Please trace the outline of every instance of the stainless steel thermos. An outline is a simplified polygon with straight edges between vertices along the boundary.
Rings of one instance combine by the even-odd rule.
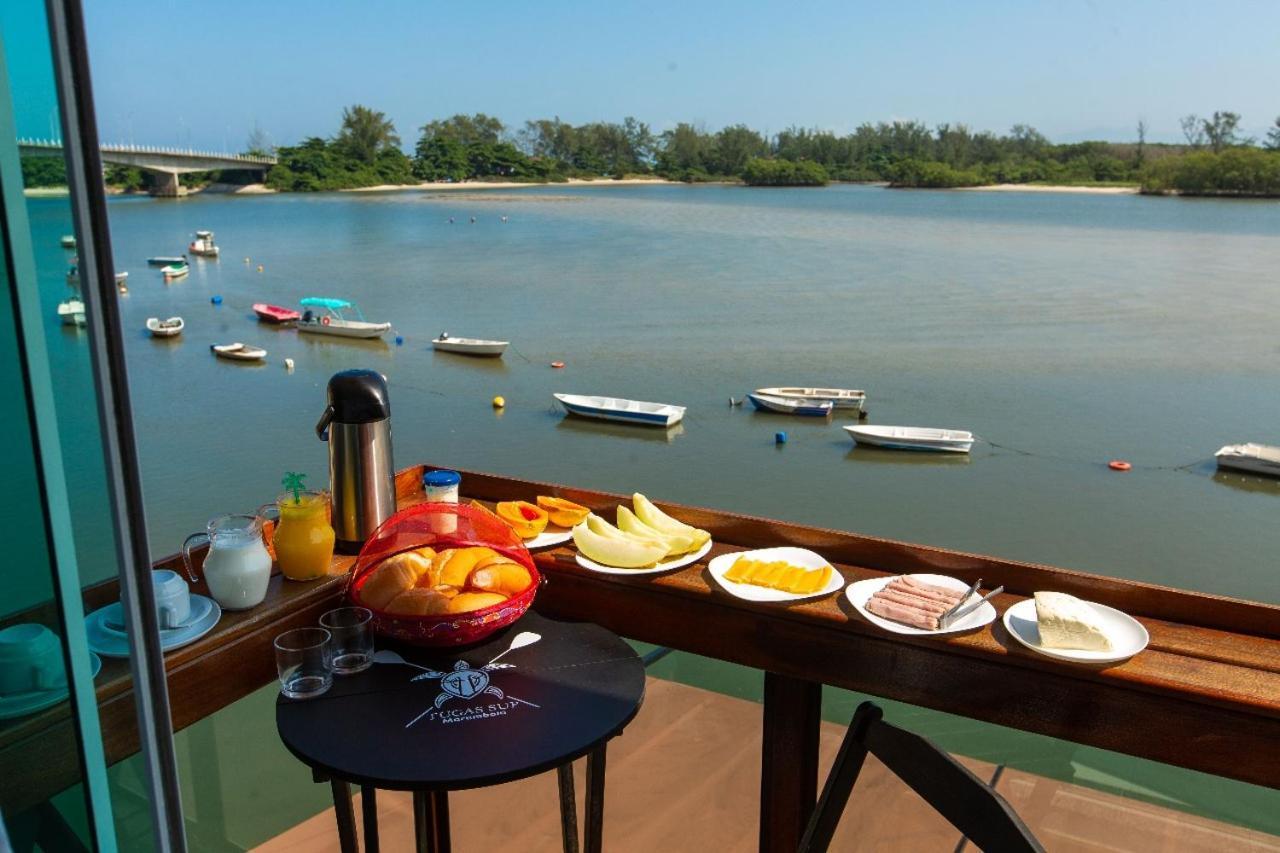
[[[316,428],[317,437],[329,443],[329,469],[332,500],[332,525],[336,534],[336,548],[340,553],[355,554],[378,526],[396,511],[388,390],[385,378],[378,371],[355,369],[337,373],[330,379],[327,390],[328,404]]]

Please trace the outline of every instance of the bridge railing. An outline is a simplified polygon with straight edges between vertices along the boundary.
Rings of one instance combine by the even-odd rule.
[[[275,157],[241,154],[234,154],[200,150],[117,143],[115,144],[101,144],[100,148],[103,152],[114,153],[130,153],[144,155],[172,156],[213,159],[238,162],[257,165],[274,165],[278,162]],[[29,148],[62,149],[62,140],[46,139],[18,138],[19,148]]]

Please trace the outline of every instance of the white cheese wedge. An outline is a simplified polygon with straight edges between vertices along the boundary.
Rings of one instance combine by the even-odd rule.
[[[1098,613],[1089,604],[1070,595],[1054,592],[1035,592],[1034,596],[1041,647],[1050,648],[1095,651],[1110,651],[1113,645],[1102,628]]]

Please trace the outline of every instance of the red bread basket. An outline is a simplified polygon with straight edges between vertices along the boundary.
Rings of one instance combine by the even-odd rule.
[[[453,647],[476,643],[517,620],[529,608],[541,583],[541,576],[523,542],[506,523],[489,513],[464,505],[448,503],[424,503],[402,510],[385,521],[368,539],[358,556],[347,587],[347,597],[357,605],[367,607],[373,612],[373,629],[380,635],[417,645],[432,647]],[[361,603],[360,591],[369,574],[386,559],[400,553],[426,546],[439,551],[447,548],[485,546],[508,557],[529,570],[532,581],[527,589],[499,604],[466,613],[423,616],[392,614]]]

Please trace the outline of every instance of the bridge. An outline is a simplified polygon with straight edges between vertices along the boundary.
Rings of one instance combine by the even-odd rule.
[[[100,148],[102,160],[106,163],[133,167],[152,174],[157,178],[152,193],[159,196],[176,197],[186,192],[180,185],[179,175],[194,172],[226,170],[251,171],[265,176],[265,170],[277,163],[276,157],[224,153],[186,149],[118,144],[101,144]],[[62,156],[62,144],[60,140],[18,139],[19,153],[24,156]]]

